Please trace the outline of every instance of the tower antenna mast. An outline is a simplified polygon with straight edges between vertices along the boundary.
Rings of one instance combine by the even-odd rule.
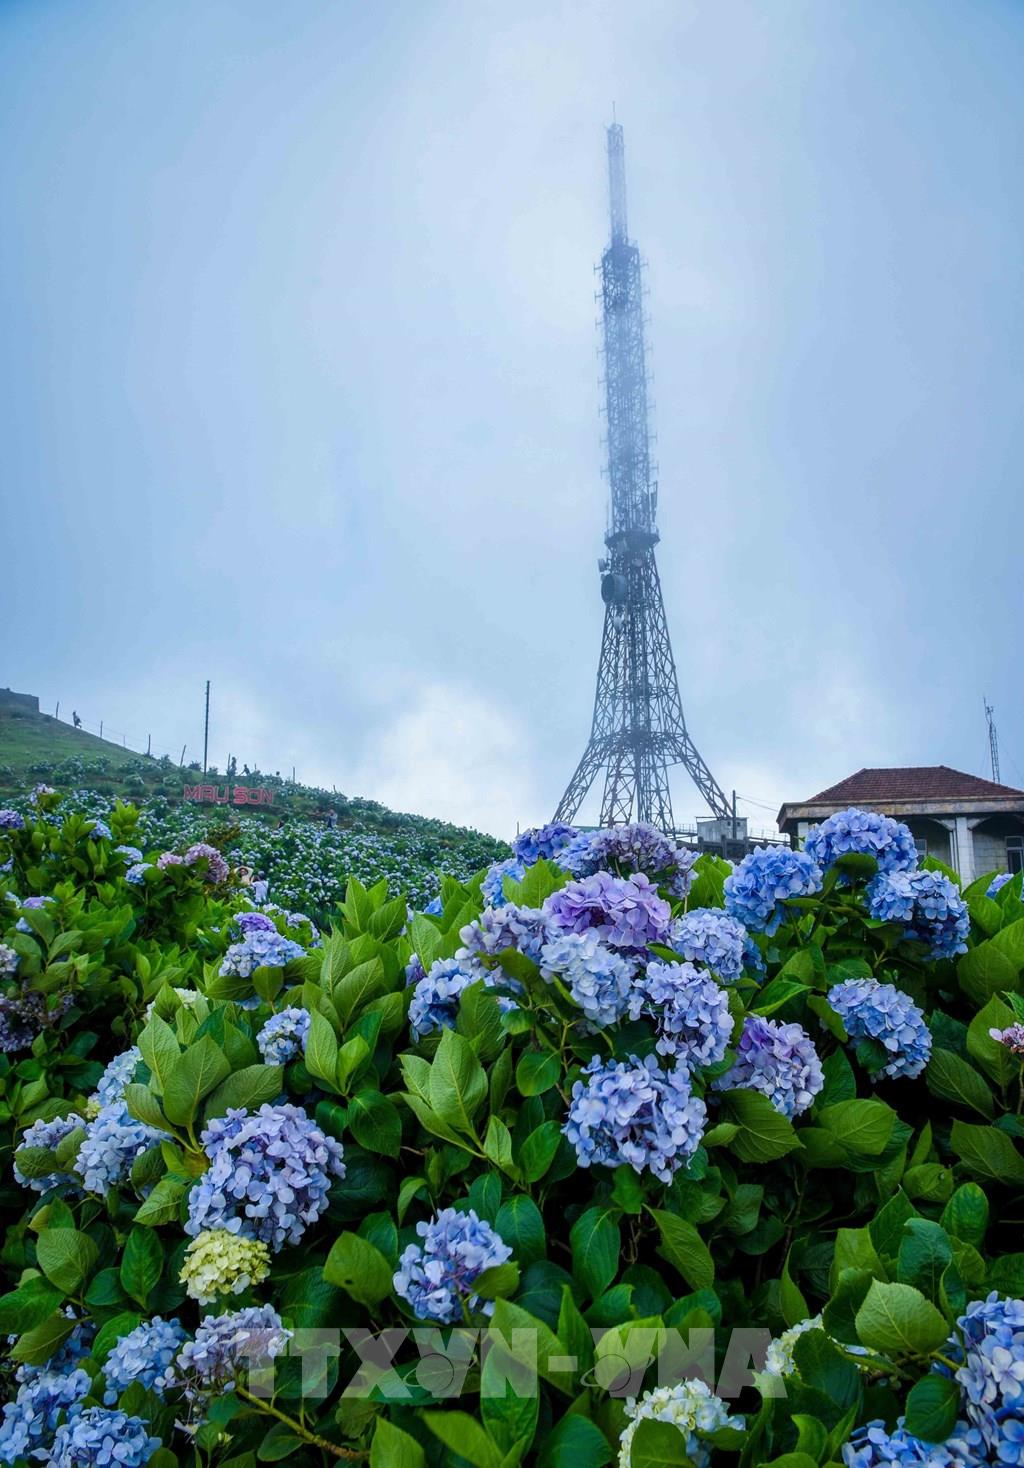
[[[590,739],[556,811],[555,820],[572,821],[601,769],[605,771],[601,825],[621,824],[637,819],[669,832],[674,828],[667,767],[683,763],[714,816],[731,820],[735,811],[693,743],[686,728],[654,551],[659,539],[656,523],[658,489],[651,454],[640,252],[628,236],[623,127],[615,121],[607,130],[611,236],[600,265],[610,498],[605,558],[599,562],[605,618]]]
[[[983,698],[988,729],[992,778],[995,783],[1001,783],[997,732],[994,720],[994,707],[988,705],[987,696]]]

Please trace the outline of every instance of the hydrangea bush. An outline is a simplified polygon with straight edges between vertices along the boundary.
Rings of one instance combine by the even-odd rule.
[[[163,846],[130,807],[74,809],[46,787],[0,816],[0,1112],[5,1220],[0,1329],[9,1342],[0,1462],[241,1468],[364,1462],[371,1468],[661,1468],[855,1468],[1024,1464],[1024,908],[1021,877],[987,873],[965,890],[935,861],[920,864],[907,828],[876,814],[845,810],[810,835],[805,852],[765,847],[732,868],[643,825],[580,833],[562,823],[520,833],[513,854],[486,852],[475,877],[442,875],[402,892],[394,872],[337,886],[337,906],[246,881],[235,849],[183,828]]]

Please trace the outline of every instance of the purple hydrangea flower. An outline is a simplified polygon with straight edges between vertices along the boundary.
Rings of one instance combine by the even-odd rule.
[[[206,1316],[196,1331],[194,1339],[185,1341],[176,1363],[176,1378],[183,1386],[186,1397],[192,1401],[227,1390],[245,1377],[249,1371],[264,1366],[284,1351],[293,1333],[284,1327],[280,1317],[270,1305],[246,1307],[238,1311]]]
[[[559,855],[578,834],[575,828],[561,821],[554,821],[542,826],[528,829],[518,835],[513,843],[513,855],[528,867],[542,859],[551,861],[557,859]]]
[[[927,944],[933,959],[949,958],[967,951],[966,939],[970,930],[970,919],[967,906],[953,882],[940,871],[925,870],[913,872],[879,873],[868,886],[867,893],[871,916],[877,920],[900,923],[907,938]]]
[[[723,1059],[733,1030],[727,992],[707,973],[697,969],[690,963],[671,963],[651,962],[633,987],[629,1000],[630,1018],[649,1017],[654,1020],[658,1034],[656,1048],[660,1054],[674,1057],[692,1066],[709,1066]]]
[[[641,873],[662,879],[674,896],[685,897],[689,890],[696,853],[680,846],[670,837],[646,823],[633,823],[592,832],[581,832],[559,853],[558,862],[580,879],[604,871],[611,871],[622,875]]]
[[[413,1039],[418,1041],[431,1032],[443,1027],[454,1028],[457,1016],[459,999],[464,989],[481,978],[483,974],[472,959],[437,959],[426,974],[416,982],[409,1009],[408,1017]]]
[[[150,1436],[147,1422],[118,1410],[96,1406],[73,1412],[57,1430],[48,1462],[55,1468],[89,1468],[93,1465],[110,1465],[117,1468],[142,1468],[162,1445],[159,1438]]]
[[[75,1369],[66,1373],[45,1367],[33,1371],[20,1387],[14,1400],[4,1405],[0,1427],[0,1463],[11,1464],[26,1458],[53,1461],[49,1450],[62,1415],[89,1394],[92,1379],[83,1369]]]
[[[687,913],[673,922],[668,944],[686,960],[710,968],[722,982],[732,982],[741,976],[744,964],[744,947],[748,936],[742,924],[721,909],[698,908]]]
[[[840,1017],[851,1039],[871,1038],[882,1045],[890,1058],[879,1074],[891,1079],[918,1077],[925,1068],[931,1055],[932,1039],[921,1011],[906,994],[890,984],[868,977],[847,979],[834,987],[827,994],[828,1003]]]
[[[121,1392],[137,1381],[160,1396],[174,1384],[173,1362],[186,1338],[186,1332],[177,1321],[165,1321],[158,1314],[118,1339],[102,1367],[106,1388],[103,1400],[107,1406],[114,1405]]]
[[[326,1207],[332,1178],[345,1178],[342,1145],[324,1133],[301,1108],[290,1104],[272,1105],[265,1103],[254,1113],[231,1107],[224,1117],[212,1119],[200,1136],[211,1165],[192,1188],[185,1231],[193,1237],[204,1230],[221,1228],[261,1240],[277,1251],[287,1242],[298,1245],[308,1225],[315,1223]]]
[[[184,856],[185,863],[191,866],[203,860],[207,861],[207,868],[204,879],[211,884],[219,884],[227,880],[229,873],[228,863],[218,849],[209,844],[200,842],[189,847]]]
[[[156,865],[159,870],[163,870],[175,866],[181,866],[185,865],[185,861],[184,857],[178,854],[170,852],[165,852],[157,857]]]
[[[761,1092],[783,1116],[790,1118],[805,1111],[824,1087],[824,1077],[820,1061],[811,1039],[798,1023],[779,1023],[754,1014],[747,1014],[737,1049],[737,1057],[730,1070],[712,1082],[716,1090],[749,1089]]]
[[[269,932],[277,932],[277,928],[271,917],[261,912],[246,912],[237,913],[234,918],[234,922],[244,938],[258,931]]]
[[[911,871],[916,868],[918,856],[913,836],[906,825],[878,812],[849,808],[834,814],[810,830],[804,844],[805,852],[825,871],[840,857],[851,854],[870,855],[876,859],[880,872]]]
[[[229,946],[221,963],[219,972],[223,976],[251,977],[255,970],[260,966],[284,967],[287,963],[304,955],[305,951],[299,944],[273,930],[258,928],[247,933],[243,941]]]
[[[54,1150],[77,1129],[85,1130],[90,1123],[73,1111],[70,1115],[49,1120],[39,1119],[28,1127],[21,1138],[20,1147],[44,1148]],[[19,1185],[43,1194],[60,1186],[65,1191],[76,1190],[77,1179],[69,1172],[56,1172],[40,1177],[27,1177],[19,1171],[16,1151],[12,1173]]]
[[[725,909],[748,929],[772,935],[776,932],[785,914],[783,903],[788,898],[811,896],[822,889],[822,871],[810,855],[783,846],[757,847],[746,856],[724,881]]]
[[[17,811],[12,809],[0,809],[0,831],[7,830],[20,830],[25,828],[25,822],[23,816]]]
[[[305,1009],[288,1007],[269,1018],[257,1037],[257,1045],[266,1064],[283,1065],[303,1055],[311,1024],[311,1016]]]
[[[589,1022],[597,1028],[612,1025],[624,1015],[629,1005],[631,986],[636,969],[635,963],[605,945],[592,928],[580,933],[556,933],[541,948],[541,972],[545,979],[560,978]]]
[[[627,1061],[603,1061],[596,1055],[574,1084],[567,1118],[562,1130],[575,1149],[580,1167],[602,1164],[611,1168],[629,1164],[638,1174],[646,1170],[664,1182],[670,1182],[673,1173],[688,1161],[700,1144],[707,1116],[704,1101],[692,1094],[689,1072],[684,1064],[662,1071],[653,1055],[641,1060],[632,1055]]]
[[[566,932],[582,932],[592,929],[610,946],[630,949],[645,949],[650,943],[666,943],[671,920],[671,909],[645,874],[639,873],[620,878],[604,871],[571,883],[547,898],[542,909],[549,924]]]
[[[525,865],[514,857],[493,863],[488,869],[482,883],[481,890],[485,903],[491,908],[500,908],[507,901],[503,888],[503,880],[506,875],[517,881],[521,881],[525,874]]]
[[[989,1029],[990,1037],[1003,1045],[1024,1062],[1024,1024],[1017,1022],[1003,1029],[993,1027]]]
[[[417,1318],[450,1324],[463,1320],[463,1304],[468,1311],[480,1308],[482,1303],[473,1292],[474,1281],[486,1270],[506,1262],[512,1257],[512,1250],[486,1221],[481,1220],[474,1210],[460,1211],[450,1207],[442,1210],[429,1221],[417,1223],[416,1230],[421,1242],[409,1244],[403,1252],[393,1281],[395,1292],[408,1302]],[[481,1307],[486,1314],[493,1312],[493,1302],[486,1302]]]

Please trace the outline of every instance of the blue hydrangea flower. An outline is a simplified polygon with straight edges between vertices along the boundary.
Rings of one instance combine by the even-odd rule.
[[[393,1283],[396,1293],[408,1302],[417,1318],[451,1324],[463,1319],[463,1303],[467,1310],[483,1309],[489,1315],[493,1310],[493,1302],[482,1303],[473,1292],[473,1283],[485,1270],[504,1263],[512,1257],[512,1250],[486,1221],[481,1220],[474,1210],[460,1211],[450,1207],[442,1210],[429,1221],[417,1223],[416,1230],[421,1242],[408,1245],[401,1255]]]
[[[186,1397],[192,1401],[226,1390],[244,1378],[250,1370],[267,1364],[284,1351],[294,1332],[284,1327],[280,1317],[270,1305],[246,1307],[238,1311],[206,1316],[196,1331],[194,1339],[186,1341],[178,1356],[175,1371],[176,1379],[183,1387]]]
[[[721,909],[698,908],[687,913],[673,922],[668,944],[687,961],[699,964],[713,971],[721,981],[728,983],[741,977],[744,964],[744,951],[748,936],[742,924]]]
[[[0,943],[0,976],[8,977],[16,971],[19,964],[19,955],[14,949],[5,944]]]
[[[957,1320],[962,1338],[963,1363],[954,1375],[962,1390],[967,1423],[979,1434],[988,1455],[986,1461],[1001,1465],[1024,1465],[1024,1300],[1002,1297],[994,1291],[984,1300],[970,1303],[965,1314]]]
[[[257,1043],[263,1059],[267,1064],[284,1065],[305,1053],[305,1047],[311,1025],[311,1016],[306,1010],[289,1006],[269,1019],[257,1037]]]
[[[481,891],[485,902],[489,907],[499,908],[507,901],[503,889],[503,880],[506,875],[517,881],[521,881],[525,874],[525,866],[521,861],[514,857],[493,863],[488,869],[482,882]]]
[[[279,1250],[286,1242],[298,1245],[308,1225],[315,1223],[325,1209],[332,1179],[345,1177],[342,1146],[323,1132],[300,1107],[290,1104],[272,1105],[265,1103],[254,1113],[231,1107],[224,1117],[211,1119],[200,1138],[211,1165],[191,1189],[186,1232],[192,1237],[207,1229],[222,1229],[256,1238]]]
[[[23,1134],[20,1146],[45,1148],[53,1150],[73,1132],[77,1129],[87,1129],[89,1123],[77,1113],[72,1113],[65,1117],[48,1120],[40,1119],[31,1124]],[[19,1185],[43,1193],[60,1186],[64,1191],[76,1190],[77,1179],[69,1172],[56,1172],[40,1177],[26,1177],[18,1169],[16,1151],[13,1168],[14,1176]]]
[[[760,948],[752,935],[746,934],[743,951],[743,968],[745,973],[759,981],[765,977],[767,972],[767,966]]]
[[[162,1445],[160,1439],[149,1434],[148,1423],[123,1411],[97,1406],[75,1412],[57,1429],[49,1462],[53,1468],[90,1468],[94,1465],[110,1465],[117,1468],[142,1468]]]
[[[561,821],[554,821],[540,827],[531,828],[520,833],[513,842],[513,855],[528,867],[542,859],[554,861],[578,833],[575,828]]]
[[[933,959],[949,958],[967,951],[966,939],[970,930],[970,919],[967,906],[953,882],[940,871],[925,870],[916,872],[879,873],[868,886],[867,893],[871,916],[881,921],[901,923],[907,938],[928,944]]]
[[[153,863],[139,862],[128,867],[124,875],[125,881],[133,885],[143,885],[144,873],[152,868]]]
[[[507,901],[501,908],[485,908],[478,919],[471,922],[460,930],[460,937],[466,953],[472,957],[494,956],[510,948],[518,950],[535,962],[539,962],[542,946],[548,937],[546,918],[542,909],[522,907]]]
[[[827,995],[828,1003],[841,1018],[851,1040],[870,1038],[882,1045],[890,1057],[880,1074],[891,1079],[917,1077],[925,1068],[931,1055],[932,1039],[922,1012],[907,995],[892,985],[870,977],[845,980],[831,989]]]
[[[574,1085],[567,1118],[562,1130],[575,1149],[580,1167],[602,1164],[611,1168],[629,1164],[638,1174],[646,1170],[664,1182],[669,1182],[675,1170],[686,1163],[699,1146],[707,1116],[704,1101],[692,1094],[689,1072],[683,1064],[662,1071],[653,1055],[641,1060],[634,1056],[623,1062],[605,1061],[595,1056]]]
[[[792,850],[786,846],[757,847],[746,856],[726,879],[724,884],[725,906],[728,913],[752,931],[774,935],[785,915],[784,902],[788,898],[812,896],[822,889],[822,870],[809,854]]]
[[[913,871],[917,867],[918,855],[912,834],[906,825],[878,812],[849,808],[834,814],[810,830],[804,844],[805,852],[825,871],[840,857],[851,854],[870,855],[877,860],[880,872]]]
[[[33,1371],[29,1379],[20,1386],[15,1399],[4,1406],[0,1426],[0,1463],[11,1464],[25,1458],[37,1458],[47,1462],[53,1462],[49,1452],[58,1423],[63,1413],[87,1396],[91,1388],[91,1378],[83,1369],[74,1369],[68,1373],[42,1368]]]
[[[22,900],[20,904],[22,910],[39,910],[54,902],[54,898],[48,894],[39,896],[30,896]],[[19,917],[16,923],[16,930],[30,935],[34,931],[24,917]]]
[[[101,1107],[108,1106],[123,1099],[125,1088],[132,1079],[136,1069],[142,1058],[140,1048],[133,1046],[112,1059],[107,1065],[97,1084],[95,1095]]]
[[[437,895],[426,904],[423,909],[424,914],[429,915],[441,915],[443,911],[443,901],[440,895]]]
[[[732,1034],[733,1023],[726,991],[707,973],[697,969],[690,962],[674,963],[651,962],[635,984],[629,998],[629,1012],[632,1019],[648,1016],[654,1020],[658,1034],[656,1048],[660,1054],[674,1057],[692,1066],[712,1065],[723,1059]]]
[[[541,973],[547,980],[556,977],[563,982],[589,1022],[597,1028],[612,1025],[623,1016],[629,1004],[631,985],[636,969],[636,964],[604,945],[595,931],[590,929],[581,933],[557,933],[541,948]]]
[[[843,1462],[846,1468],[881,1468],[885,1465],[897,1465],[901,1468],[980,1468],[981,1458],[964,1456],[965,1444],[932,1444],[911,1435],[905,1430],[904,1417],[899,1417],[894,1431],[890,1433],[881,1419],[875,1420],[855,1430],[850,1439],[843,1447]]]
[[[0,809],[0,831],[7,830],[20,830],[25,828],[25,822],[23,816],[17,811],[9,808]]]
[[[643,873],[652,878],[660,878],[675,896],[685,897],[689,890],[696,853],[679,845],[672,839],[647,823],[632,823],[591,832],[581,832],[559,853],[558,862],[580,879],[604,871],[610,871],[618,874]]]
[[[756,1090],[767,1096],[775,1108],[784,1116],[791,1118],[807,1109],[824,1086],[824,1077],[820,1061],[811,1039],[799,1024],[778,1022],[750,1013],[744,1021],[742,1034],[737,1046],[737,1057],[730,1070],[712,1082],[716,1090],[747,1089]]]
[[[418,1041],[428,1034],[443,1027],[454,1028],[458,1011],[459,998],[464,989],[484,976],[470,958],[462,959],[437,959],[426,974],[415,985],[408,1015],[413,1040]]]
[[[97,841],[103,839],[112,840],[112,833],[109,826],[103,821],[97,819],[94,823],[89,833],[90,839]]]
[[[128,1179],[134,1162],[151,1147],[167,1138],[167,1134],[151,1127],[130,1116],[123,1101],[119,1100],[102,1108],[94,1119],[87,1123],[86,1137],[79,1150],[75,1166],[86,1191],[103,1197],[109,1189]]]
[[[109,1406],[116,1402],[120,1394],[136,1381],[160,1396],[174,1384],[173,1362],[188,1335],[178,1321],[165,1321],[158,1315],[118,1339],[102,1367],[106,1388],[103,1400]]]
[[[143,862],[143,854],[142,850],[132,845],[126,844],[119,844],[115,849],[115,853],[123,856],[127,863],[137,864]]]
[[[639,873],[620,878],[605,872],[598,872],[579,881],[573,881],[546,899],[543,910],[549,926],[568,932],[583,932],[591,928],[610,946],[637,950],[644,949],[651,943],[664,943],[667,939],[671,921],[671,909],[645,874]]]
[[[261,966],[284,967],[287,963],[304,955],[305,951],[299,944],[273,930],[259,928],[249,932],[242,942],[230,945],[222,961],[219,972],[223,976],[233,976],[248,978]]]
[[[1001,889],[1013,879],[1013,874],[1008,872],[1004,872],[993,877],[986,891],[986,896],[993,899]]]

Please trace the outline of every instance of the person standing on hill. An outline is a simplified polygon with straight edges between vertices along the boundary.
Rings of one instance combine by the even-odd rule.
[[[77,729],[81,727],[82,722],[77,712],[73,710],[73,714],[72,715],[74,728]]]

